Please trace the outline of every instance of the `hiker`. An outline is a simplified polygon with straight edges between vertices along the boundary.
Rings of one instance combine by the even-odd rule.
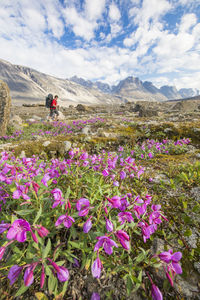
[[[54,121],[57,120],[56,116],[58,117],[59,115],[58,110],[58,106],[57,101],[58,97],[56,94],[55,96],[51,103],[50,108],[50,116]]]

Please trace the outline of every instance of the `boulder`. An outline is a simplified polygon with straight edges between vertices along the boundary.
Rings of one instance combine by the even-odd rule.
[[[14,126],[17,124],[20,125],[22,125],[23,121],[22,121],[21,117],[17,116],[19,115],[15,115],[11,117],[9,123],[9,125]]]
[[[23,122],[23,120],[17,115],[15,115],[11,117],[9,123],[9,125],[13,127],[15,131],[20,130],[24,129],[23,128],[22,124]]]
[[[66,119],[64,114],[60,111],[59,112],[58,120],[61,121],[65,120]]]
[[[149,117],[158,116],[158,111],[153,109],[149,109],[141,108],[139,111],[139,117]]]
[[[81,132],[86,135],[89,135],[87,134],[91,133],[91,127],[88,125],[86,125],[86,126],[82,128]]]
[[[9,88],[8,88],[7,84],[0,80],[0,136],[2,136],[6,134],[7,127],[9,122],[11,105],[11,100]]]
[[[81,104],[78,104],[76,107],[76,109],[80,112],[85,112],[86,110],[86,106]]]
[[[72,145],[70,141],[64,141],[64,148],[65,152],[67,152],[71,149]]]

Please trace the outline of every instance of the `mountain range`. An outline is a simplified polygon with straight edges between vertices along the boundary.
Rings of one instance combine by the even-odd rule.
[[[0,79],[4,81],[8,84],[10,90],[12,101],[19,104],[30,102],[30,103],[40,101],[38,102],[44,101],[45,97],[50,93],[59,95],[60,101],[60,105],[65,106],[71,104],[75,105],[79,103],[90,105],[103,104],[112,104],[130,101],[130,102],[141,101],[162,101],[192,97],[196,96],[200,94],[199,90],[195,89],[187,89],[185,88],[178,91],[175,86],[163,86],[159,89],[150,82],[147,81],[143,82],[137,77],[129,76],[114,86],[98,81],[94,82],[75,76],[69,79],[63,79],[48,75],[40,72],[28,67],[12,64],[4,60],[0,60]]]

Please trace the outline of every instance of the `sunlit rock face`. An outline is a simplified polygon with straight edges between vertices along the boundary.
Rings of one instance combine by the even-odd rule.
[[[7,84],[0,80],[0,136],[5,135],[10,116],[11,101],[10,92],[8,87]]]

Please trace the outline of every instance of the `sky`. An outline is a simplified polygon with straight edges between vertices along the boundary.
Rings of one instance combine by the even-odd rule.
[[[47,74],[66,79],[75,75],[87,80],[100,81],[113,85],[129,76],[138,77],[143,81],[151,81],[158,88],[164,85],[176,86],[178,88],[196,88],[200,90],[200,0],[33,0],[0,0],[0,58],[14,64],[26,66]]]

